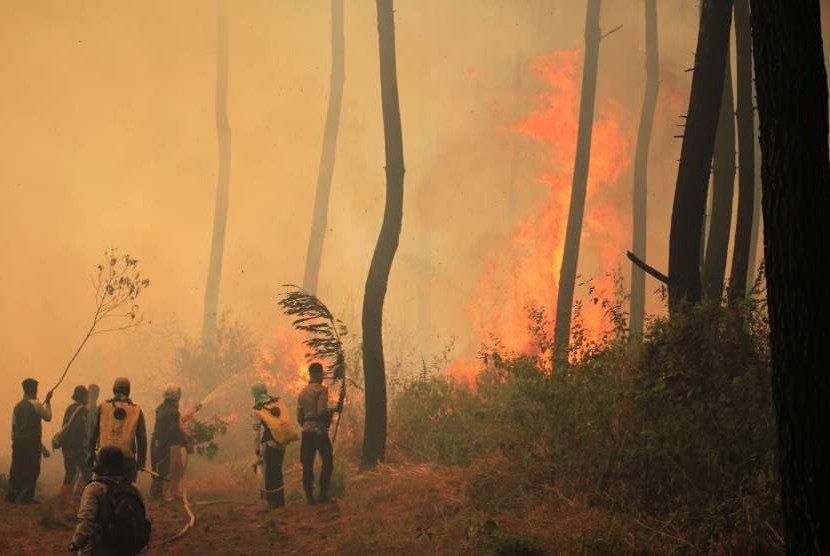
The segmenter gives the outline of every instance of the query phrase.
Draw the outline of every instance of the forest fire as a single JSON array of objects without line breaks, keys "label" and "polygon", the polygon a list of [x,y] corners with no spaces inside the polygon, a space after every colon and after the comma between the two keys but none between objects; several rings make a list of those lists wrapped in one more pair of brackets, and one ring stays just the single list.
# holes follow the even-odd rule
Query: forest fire
[{"label": "forest fire", "polygon": [[[512,131],[528,137],[547,147],[546,173],[539,180],[549,189],[544,205],[521,221],[512,238],[493,255],[487,264],[474,305],[475,322],[481,339],[495,337],[509,350],[532,353],[537,347],[528,326],[527,308],[543,308],[549,316],[555,305],[569,204],[578,122],[582,51],[556,51],[538,59],[532,63],[532,70],[549,88],[537,95],[537,106],[533,113],[512,127]],[[586,216],[580,252],[580,272],[599,292],[612,293],[614,279],[609,275],[621,261],[629,235],[628,225],[623,223],[621,208],[629,194],[619,179],[630,164],[630,134],[621,121],[622,107],[602,98],[598,103],[593,130]],[[582,308],[583,325],[589,338],[598,337],[607,326],[601,306],[589,302]],[[460,375],[472,371],[472,366],[459,364],[453,366],[453,374]]]},{"label": "forest fire", "polygon": [[272,343],[262,350],[263,354],[257,365],[257,371],[262,381],[267,385],[269,390],[279,395],[295,397],[308,382],[308,363],[306,359],[307,347],[303,345],[303,339],[297,331],[289,327],[279,327],[273,338]]}]

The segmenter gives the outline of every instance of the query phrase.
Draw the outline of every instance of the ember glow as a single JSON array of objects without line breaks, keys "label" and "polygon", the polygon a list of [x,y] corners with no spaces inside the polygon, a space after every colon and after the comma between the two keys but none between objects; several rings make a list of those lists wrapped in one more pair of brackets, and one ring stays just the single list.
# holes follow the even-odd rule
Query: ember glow
[{"label": "ember glow", "polygon": [[296,397],[302,389],[308,382],[308,362],[306,358],[307,348],[303,345],[304,337],[292,328],[288,326],[280,326],[275,334],[271,344],[262,350],[262,356],[257,366],[257,371],[262,381],[268,386],[269,392],[282,396]]},{"label": "ember glow", "polygon": [[[520,222],[512,238],[498,249],[487,262],[473,310],[476,328],[483,343],[496,336],[508,349],[518,352],[533,352],[535,345],[528,330],[527,307],[542,307],[551,316],[554,311],[568,215],[578,124],[580,86],[582,68],[582,51],[556,51],[532,62],[531,70],[548,88],[537,95],[535,111],[512,127],[512,131],[530,138],[544,146],[546,153],[546,171],[538,180],[548,189],[544,205]],[[613,291],[613,280],[608,275],[622,262],[630,235],[628,213],[620,210],[628,204],[630,186],[621,176],[630,165],[631,130],[625,129],[619,118],[625,109],[606,97],[598,95],[592,141],[586,206],[579,261],[579,273],[608,295]],[[583,310],[583,323],[590,337],[600,335],[608,326],[601,308],[593,303],[586,303]],[[463,376],[475,371],[474,367],[459,360],[451,368],[451,376]],[[585,292],[577,290],[577,299]]]}]

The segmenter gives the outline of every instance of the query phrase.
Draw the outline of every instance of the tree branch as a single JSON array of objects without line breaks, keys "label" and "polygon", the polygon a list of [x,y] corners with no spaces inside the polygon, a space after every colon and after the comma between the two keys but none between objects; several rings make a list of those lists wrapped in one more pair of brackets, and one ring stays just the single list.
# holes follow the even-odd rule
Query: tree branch
[{"label": "tree branch", "polygon": [[644,271],[659,281],[667,285],[669,284],[669,277],[643,261],[630,251],[625,252],[629,260]]}]

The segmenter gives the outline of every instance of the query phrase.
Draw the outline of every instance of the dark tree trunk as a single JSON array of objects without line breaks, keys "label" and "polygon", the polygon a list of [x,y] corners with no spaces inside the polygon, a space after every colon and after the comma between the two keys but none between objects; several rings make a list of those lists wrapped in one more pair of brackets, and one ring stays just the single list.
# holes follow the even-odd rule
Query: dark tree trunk
[{"label": "dark tree trunk", "polygon": [[554,335],[553,368],[567,366],[570,334],[570,327],[580,242],[585,206],[596,92],[599,50],[601,38],[600,23],[601,0],[588,0],[585,31],[585,56],[581,92],[577,142],[569,212],[562,263],[559,279]]},{"label": "dark tree trunk", "polygon": [[675,308],[681,300],[696,304],[701,297],[700,256],[700,240],[705,212],[710,166],[713,156],[716,132],[721,103],[731,23],[732,0],[702,0],[700,24],[688,112],[683,140],[674,200],[669,241],[669,306]]},{"label": "dark tree trunk", "polygon": [[738,165],[739,169],[737,215],[731,270],[728,291],[728,298],[730,303],[738,302],[745,297],[748,279],[755,199],[755,127],[753,105],[752,43],[749,16],[749,0],[735,0],[734,8],[736,47],[736,88]]},{"label": "dark tree trunk", "polygon": [[202,342],[204,346],[212,341],[215,335],[218,309],[218,302],[223,260],[229,197],[229,183],[231,156],[231,130],[229,125],[227,109],[228,69],[228,39],[227,6],[225,0],[217,0],[217,63],[215,93],[215,114],[218,149],[218,178],[216,194],[214,221],[208,272],[204,301],[202,335]]},{"label": "dark tree trunk", "polygon": [[402,134],[396,70],[394,14],[393,0],[377,0],[381,95],[385,144],[386,201],[383,220],[367,278],[364,296],[362,320],[363,342],[363,361],[365,377],[365,425],[362,461],[363,467],[372,467],[384,458],[387,424],[387,405],[385,367],[382,334],[383,307],[390,271],[398,245],[402,222],[404,178],[404,168]]},{"label": "dark tree trunk", "polygon": [[327,218],[332,180],[336,157],[337,143],[345,77],[343,0],[331,0],[331,58],[330,89],[316,189],[312,227],[309,239],[303,283],[303,288],[310,293],[316,293],[318,284],[320,266],[327,224]]},{"label": "dark tree trunk", "polygon": [[830,164],[828,160],[828,95],[820,23],[819,0],[753,0],[750,6],[762,159],[764,247],[773,372],[773,395],[777,416],[783,510],[788,554],[830,554],[830,450],[826,449],[830,433],[830,376],[828,372],[827,342],[830,335],[830,290],[825,282],[830,274],[830,257],[825,249],[830,232]]},{"label": "dark tree trunk", "polygon": [[[659,84],[658,32],[657,21],[657,0],[645,0],[645,35],[646,69],[645,92],[638,130],[634,169],[633,220],[633,239],[632,252],[642,260],[647,260],[647,191],[648,161],[651,135],[658,94]],[[642,268],[632,263],[632,278],[630,308],[630,326],[632,338],[641,338],[643,333],[645,313],[645,274]]]},{"label": "dark tree trunk", "polygon": [[705,296],[714,302],[719,302],[722,297],[731,227],[736,168],[735,163],[735,119],[730,61],[727,49],[727,58],[722,97],[721,109],[717,128],[712,173],[712,208],[709,227],[709,232],[702,274],[702,279]]}]

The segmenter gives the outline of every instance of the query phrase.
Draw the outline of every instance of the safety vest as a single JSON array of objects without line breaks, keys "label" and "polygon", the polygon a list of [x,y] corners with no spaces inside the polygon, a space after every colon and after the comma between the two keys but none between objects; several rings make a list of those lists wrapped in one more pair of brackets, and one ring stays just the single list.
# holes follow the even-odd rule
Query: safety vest
[{"label": "safety vest", "polygon": [[[265,404],[260,408],[255,406],[254,410],[266,427],[267,427],[275,441],[280,445],[285,446],[291,442],[298,440],[299,436],[298,430],[294,422],[290,417],[288,409],[284,401],[280,399],[276,399]],[[279,415],[274,415],[273,409],[278,409]]]},{"label": "safety vest", "polygon": [[127,458],[135,458],[134,448],[135,444],[135,437],[140,415],[140,406],[124,401],[114,400],[99,404],[100,424],[99,447],[111,445],[119,447]]}]

